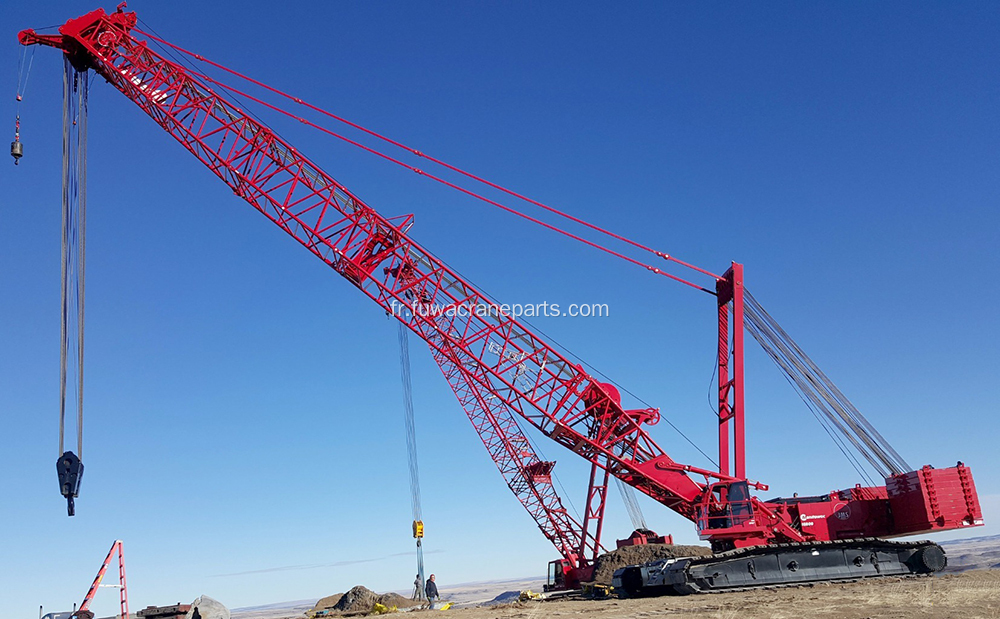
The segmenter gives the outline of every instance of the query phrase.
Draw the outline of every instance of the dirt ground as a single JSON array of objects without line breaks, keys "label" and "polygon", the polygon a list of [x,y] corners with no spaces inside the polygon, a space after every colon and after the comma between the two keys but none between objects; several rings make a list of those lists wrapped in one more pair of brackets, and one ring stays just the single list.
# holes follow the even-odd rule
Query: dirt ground
[{"label": "dirt ground", "polygon": [[1000,570],[977,570],[968,572],[932,577],[881,580],[746,592],[638,599],[587,600],[578,598],[556,599],[519,603],[504,607],[457,609],[449,610],[447,614],[455,619],[539,619],[545,617],[579,617],[583,619],[667,617],[675,616],[687,619],[792,619],[810,618],[851,619],[899,618],[914,619],[959,617],[963,619],[1000,618]]}]

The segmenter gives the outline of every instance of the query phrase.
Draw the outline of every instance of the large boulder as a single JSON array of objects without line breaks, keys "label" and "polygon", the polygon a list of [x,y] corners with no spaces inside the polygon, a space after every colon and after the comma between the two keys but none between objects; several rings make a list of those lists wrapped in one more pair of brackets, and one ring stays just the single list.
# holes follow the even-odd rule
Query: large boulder
[{"label": "large boulder", "polygon": [[363,586],[359,585],[351,589],[341,597],[341,598],[333,607],[334,610],[345,612],[367,612],[371,611],[375,603],[378,602],[378,596],[372,591]]},{"label": "large boulder", "polygon": [[230,619],[230,611],[225,605],[210,597],[202,595],[193,602],[190,609],[184,619]]}]

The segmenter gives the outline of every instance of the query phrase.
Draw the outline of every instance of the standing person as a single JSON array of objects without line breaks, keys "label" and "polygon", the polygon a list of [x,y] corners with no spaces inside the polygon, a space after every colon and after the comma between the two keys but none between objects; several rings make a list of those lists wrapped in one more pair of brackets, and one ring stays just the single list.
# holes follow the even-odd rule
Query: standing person
[{"label": "standing person", "polygon": [[423,582],[419,573],[415,576],[414,587],[414,591],[412,595],[412,600],[424,600],[424,589]]},{"label": "standing person", "polygon": [[428,601],[433,603],[435,600],[439,600],[440,596],[437,587],[434,574],[431,574],[428,579],[426,584],[425,591]]}]

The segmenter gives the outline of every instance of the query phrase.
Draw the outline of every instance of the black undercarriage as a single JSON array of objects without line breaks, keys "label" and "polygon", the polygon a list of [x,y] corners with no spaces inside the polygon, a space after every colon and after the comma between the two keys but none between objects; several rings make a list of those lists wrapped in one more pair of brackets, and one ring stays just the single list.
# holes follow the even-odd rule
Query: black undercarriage
[{"label": "black undercarriage", "polygon": [[938,544],[929,541],[897,542],[871,538],[759,546],[722,552],[705,557],[668,559],[623,568],[615,572],[613,585],[617,591],[629,596],[642,596],[697,593],[842,580],[927,574],[942,570],[947,563],[944,551]]}]

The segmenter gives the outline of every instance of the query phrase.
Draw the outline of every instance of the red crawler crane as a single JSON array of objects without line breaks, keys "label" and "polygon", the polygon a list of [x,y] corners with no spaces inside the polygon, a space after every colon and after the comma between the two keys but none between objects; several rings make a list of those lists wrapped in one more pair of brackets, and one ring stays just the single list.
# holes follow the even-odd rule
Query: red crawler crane
[{"label": "red crawler crane", "polygon": [[[57,36],[21,31],[19,41],[62,49],[77,67],[93,69],[144,111],[238,195],[425,340],[512,490],[564,557],[559,576],[569,585],[586,577],[597,552],[607,484],[612,475],[697,524],[700,536],[721,553],[710,557],[628,568],[615,576],[625,591],[674,589],[681,592],[832,579],[933,572],[945,566],[943,550],[931,542],[889,542],[876,539],[982,524],[982,514],[968,467],[911,470],[746,292],[739,263],[714,280],[719,319],[719,472],[674,462],[645,430],[659,420],[658,409],[626,409],[615,386],[597,380],[517,320],[497,310],[497,304],[410,238],[407,227],[379,214],[270,130],[211,89],[201,75],[162,57],[134,35],[136,16],[120,6],[114,14],[99,9],[62,25]],[[790,376],[809,406],[822,413],[886,479],[886,485],[860,486],[819,496],[763,501],[750,493],[768,487],[745,478],[743,370],[744,326]],[[520,429],[523,422],[592,463],[591,484],[583,523],[569,517],[551,486],[551,463],[539,460]],[[491,308],[495,311],[450,311],[459,308]]]}]

